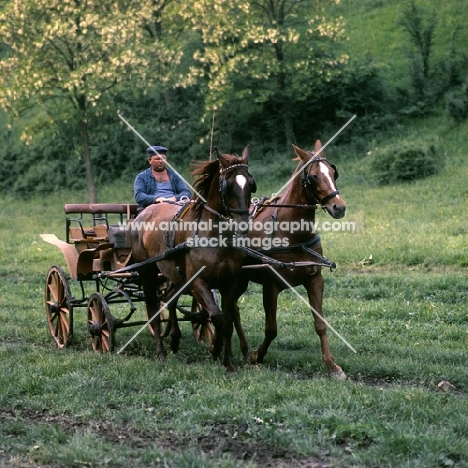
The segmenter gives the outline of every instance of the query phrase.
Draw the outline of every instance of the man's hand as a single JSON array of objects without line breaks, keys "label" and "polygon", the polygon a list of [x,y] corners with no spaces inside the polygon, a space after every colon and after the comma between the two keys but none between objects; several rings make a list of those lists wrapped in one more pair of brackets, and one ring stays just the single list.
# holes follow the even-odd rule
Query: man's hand
[{"label": "man's hand", "polygon": [[163,197],[158,197],[155,199],[155,203],[172,202],[176,202],[176,197],[165,198]]}]

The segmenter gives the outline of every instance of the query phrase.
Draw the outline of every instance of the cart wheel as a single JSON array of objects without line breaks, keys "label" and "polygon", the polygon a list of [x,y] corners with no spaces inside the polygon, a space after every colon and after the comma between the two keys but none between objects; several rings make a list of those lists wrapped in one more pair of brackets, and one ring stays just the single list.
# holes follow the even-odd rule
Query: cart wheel
[{"label": "cart wheel", "polygon": [[[192,322],[193,335],[198,342],[203,343],[201,342],[211,343],[214,336],[215,331],[211,322],[208,318],[202,322]],[[191,312],[197,312],[201,311],[201,307],[193,297]],[[218,298],[215,290],[211,290],[215,303],[219,306]]]},{"label": "cart wheel", "polygon": [[93,350],[102,353],[113,352],[115,344],[114,325],[114,320],[111,314],[105,298],[98,292],[91,294],[88,303],[87,312],[88,330],[89,336]]},{"label": "cart wheel", "polygon": [[70,344],[73,332],[73,308],[71,304],[72,298],[67,278],[61,268],[57,266],[52,266],[49,270],[47,275],[45,291],[45,305],[48,325],[52,336],[57,345],[61,349],[66,347]]}]

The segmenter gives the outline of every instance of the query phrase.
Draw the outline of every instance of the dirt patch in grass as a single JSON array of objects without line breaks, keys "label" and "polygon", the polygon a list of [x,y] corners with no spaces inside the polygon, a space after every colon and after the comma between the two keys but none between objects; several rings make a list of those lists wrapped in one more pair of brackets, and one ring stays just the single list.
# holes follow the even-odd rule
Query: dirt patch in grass
[{"label": "dirt patch in grass", "polygon": [[[250,437],[246,437],[247,425],[240,424],[236,427],[224,423],[210,424],[210,432],[206,435],[201,435],[195,438],[190,436],[181,439],[175,436],[136,429],[128,425],[115,425],[114,423],[98,420],[80,421],[65,415],[49,415],[46,411],[28,410],[14,410],[0,407],[0,420],[23,420],[25,424],[53,424],[59,426],[64,433],[92,431],[99,437],[114,445],[126,445],[134,449],[146,448],[156,444],[162,449],[168,451],[174,451],[183,452],[194,447],[199,451],[203,451],[209,458],[215,458],[224,453],[228,453],[235,459],[254,463],[259,467],[284,468],[327,468],[333,466],[333,462],[325,457],[321,458],[316,457],[302,458],[297,454],[254,439]],[[55,464],[41,465],[30,465],[26,459],[19,461],[17,455],[0,452],[0,466],[14,466],[28,468],[33,466],[37,468],[60,468]],[[14,456],[14,465],[9,464]]]}]

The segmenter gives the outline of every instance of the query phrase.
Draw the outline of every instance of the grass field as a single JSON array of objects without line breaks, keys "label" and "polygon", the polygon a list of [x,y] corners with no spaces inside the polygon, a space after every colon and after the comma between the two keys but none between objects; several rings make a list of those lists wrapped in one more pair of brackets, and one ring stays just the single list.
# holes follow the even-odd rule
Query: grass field
[{"label": "grass field", "polygon": [[[188,324],[182,324],[181,350],[164,365],[155,360],[153,340],[146,329],[120,354],[94,354],[87,337],[85,310],[76,310],[73,345],[65,350],[57,350],[48,330],[44,304],[45,278],[50,265],[66,265],[59,250],[40,240],[39,233],[53,233],[65,240],[64,203],[86,203],[86,193],[51,187],[50,191],[27,201],[4,198],[0,203],[0,467],[32,468],[131,467],[211,468],[258,467],[324,468],[329,467],[468,467],[468,289],[467,285],[468,151],[468,123],[457,126],[439,115],[416,121],[399,121],[385,133],[365,142],[365,152],[341,146],[339,137],[326,154],[339,166],[339,189],[348,206],[345,220],[356,223],[354,232],[321,232],[325,255],[339,265],[335,273],[325,271],[324,315],[333,327],[357,350],[356,354],[329,330],[329,340],[335,359],[349,377],[346,381],[331,381],[323,364],[310,312],[291,290],[281,293],[278,312],[279,333],[260,367],[243,362],[234,336],[234,349],[238,373],[228,378],[221,364],[212,360],[206,348],[195,342]],[[362,59],[369,53],[394,87],[407,77],[408,49],[398,22],[402,1],[393,0],[343,0],[328,13],[345,15],[352,58]],[[396,140],[437,139],[441,170],[437,176],[407,184],[377,187],[369,170],[373,150]],[[459,53],[468,39],[466,0],[418,2],[441,13],[434,49],[435,60],[447,52],[454,38]],[[252,147],[251,172],[257,178],[258,194],[273,194],[296,167],[292,154],[277,156],[271,164],[257,163]],[[264,322],[260,288],[253,284],[240,300],[243,325],[252,350],[262,341]],[[99,202],[133,203],[131,179],[99,188]],[[131,339],[136,329],[118,330],[117,350]],[[442,380],[450,383],[446,392],[437,388]],[[328,214],[318,213],[318,221],[330,221]],[[72,293],[79,295],[78,285],[72,282]],[[139,318],[144,318],[143,306],[139,304]]]},{"label": "grass field", "polygon": [[[65,265],[59,250],[41,241],[39,233],[54,233],[64,240],[63,204],[87,201],[82,193],[55,192],[25,203],[10,199],[1,201],[0,331],[0,466],[35,467],[129,466],[194,467],[337,467],[397,467],[468,466],[468,369],[466,365],[468,338],[467,247],[466,128],[427,120],[412,131],[419,134],[438,133],[444,169],[439,175],[416,183],[380,188],[369,178],[367,155],[335,156],[340,170],[341,193],[348,204],[347,219],[356,221],[356,233],[324,232],[322,236],[325,254],[339,265],[335,273],[325,272],[324,310],[330,323],[358,351],[355,355],[333,332],[328,334],[335,358],[349,376],[345,382],[330,380],[323,365],[310,313],[292,291],[282,293],[279,306],[279,334],[261,367],[243,363],[234,338],[238,373],[228,379],[221,364],[212,361],[206,348],[196,343],[187,324],[182,324],[181,350],[164,365],[155,361],[153,342],[146,330],[120,354],[93,354],[87,337],[85,312],[76,311],[74,343],[68,350],[57,350],[47,329],[44,305],[44,279],[50,265]],[[240,301],[244,327],[252,349],[262,340],[263,316],[259,286],[252,285]],[[131,202],[131,183],[120,183],[113,187],[101,187],[100,202]],[[126,328],[117,332],[117,349],[128,341],[136,330]],[[259,181],[259,193],[270,193],[276,189]],[[437,389],[442,380],[453,385],[445,392]],[[329,219],[325,213],[318,214],[321,220]]]}]

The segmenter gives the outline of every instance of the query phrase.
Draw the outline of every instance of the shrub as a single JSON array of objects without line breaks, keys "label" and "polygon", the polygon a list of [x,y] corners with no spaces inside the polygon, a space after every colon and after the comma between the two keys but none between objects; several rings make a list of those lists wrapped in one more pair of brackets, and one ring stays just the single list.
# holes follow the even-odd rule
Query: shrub
[{"label": "shrub", "polygon": [[435,144],[430,142],[422,141],[412,141],[408,142],[396,143],[378,150],[374,151],[371,166],[373,172],[378,183],[382,185],[400,182],[405,182],[424,178],[436,174],[442,166],[442,159],[438,152]]},{"label": "shrub", "polygon": [[447,110],[450,116],[458,123],[463,121],[468,118],[468,81],[458,90],[452,92],[447,96],[446,100]]}]

